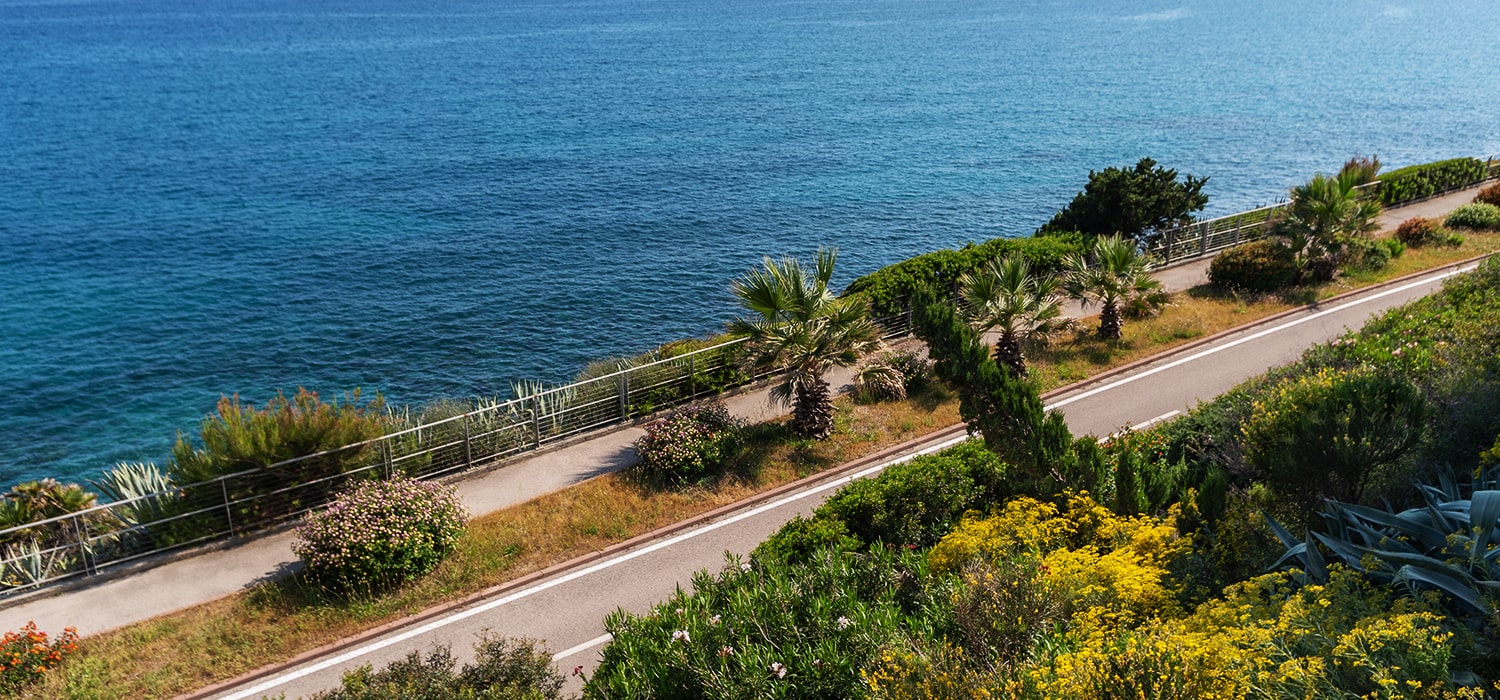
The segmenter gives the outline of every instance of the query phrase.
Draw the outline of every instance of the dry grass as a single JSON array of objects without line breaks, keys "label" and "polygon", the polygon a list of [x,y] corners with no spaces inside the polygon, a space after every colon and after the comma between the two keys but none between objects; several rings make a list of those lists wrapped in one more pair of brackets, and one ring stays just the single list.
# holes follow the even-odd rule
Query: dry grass
[{"label": "dry grass", "polygon": [[[25,698],[167,698],[233,677],[445,601],[466,595],[750,496],[960,421],[955,399],[939,388],[905,401],[863,405],[840,401],[836,436],[825,442],[793,439],[779,422],[752,427],[748,448],[729,475],[712,484],[680,489],[654,489],[613,473],[472,521],[458,551],[429,576],[387,596],[351,604],[325,600],[296,578],[84,640],[79,654]],[[1202,286],[1177,295],[1172,306],[1155,318],[1127,321],[1120,342],[1098,340],[1089,319],[1084,319],[1076,331],[1031,355],[1032,370],[1044,389],[1058,387],[1186,342],[1355,288],[1500,249],[1500,234],[1468,234],[1464,246],[1411,249],[1384,271],[1357,273],[1328,284],[1257,298],[1229,295]]]}]

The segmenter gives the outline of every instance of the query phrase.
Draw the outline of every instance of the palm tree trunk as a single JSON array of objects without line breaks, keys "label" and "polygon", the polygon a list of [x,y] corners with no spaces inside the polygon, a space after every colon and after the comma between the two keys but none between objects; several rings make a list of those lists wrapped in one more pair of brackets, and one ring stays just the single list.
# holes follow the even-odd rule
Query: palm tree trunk
[{"label": "palm tree trunk", "polygon": [[1024,355],[1019,342],[1013,333],[1003,331],[994,346],[994,356],[997,363],[1010,368],[1013,374],[1018,377],[1025,378],[1027,374]]},{"label": "palm tree trunk", "polygon": [[832,434],[834,409],[828,382],[820,377],[811,381],[799,383],[797,387],[793,413],[792,428],[798,434],[820,440],[825,439]]},{"label": "palm tree trunk", "polygon": [[1099,333],[1102,338],[1110,340],[1117,340],[1121,338],[1122,319],[1118,306],[1114,303],[1105,303],[1101,309]]}]

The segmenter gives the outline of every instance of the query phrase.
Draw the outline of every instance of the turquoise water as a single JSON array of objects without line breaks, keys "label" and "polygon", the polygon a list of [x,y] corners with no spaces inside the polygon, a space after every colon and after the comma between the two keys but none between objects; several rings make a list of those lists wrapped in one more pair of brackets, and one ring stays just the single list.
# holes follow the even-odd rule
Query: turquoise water
[{"label": "turquoise water", "polygon": [[1090,168],[1130,164],[1143,155],[1210,180],[1210,215],[1266,203],[1314,171],[1333,169],[1354,153],[1377,153],[1388,166],[1500,151],[1500,15],[1493,2],[929,2],[546,0],[391,2],[0,0],[0,483],[47,475],[86,477],[116,459],[163,459],[177,430],[190,429],[222,393],[256,400],[302,385],[331,395],[359,385],[399,403],[504,392],[511,378],[566,379],[588,360],[717,330],[734,311],[726,283],[766,254],[807,254],[820,245],[841,246],[841,280],[923,251],[996,236],[1026,235],[1079,190]]}]

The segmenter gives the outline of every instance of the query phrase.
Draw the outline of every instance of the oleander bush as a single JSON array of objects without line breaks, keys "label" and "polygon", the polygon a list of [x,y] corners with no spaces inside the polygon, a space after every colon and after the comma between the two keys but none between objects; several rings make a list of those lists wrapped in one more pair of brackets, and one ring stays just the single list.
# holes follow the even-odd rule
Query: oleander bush
[{"label": "oleander bush", "polygon": [[906,393],[911,394],[921,390],[930,379],[933,364],[920,352],[913,349],[900,349],[889,352],[888,358],[891,365],[901,372]]},{"label": "oleander bush", "polygon": [[606,618],[605,628],[613,637],[584,689],[585,698],[864,698],[869,691],[860,671],[878,660],[882,649],[904,635],[929,637],[946,628],[952,577],[931,578],[921,553],[877,546],[861,556],[820,549],[806,563],[730,559],[720,573],[698,572],[687,590],[682,589],[643,615],[619,611]]},{"label": "oleander bush", "polygon": [[1484,203],[1496,206],[1500,206],[1500,183],[1496,183],[1488,186],[1480,190],[1476,195],[1472,201],[1476,203]]},{"label": "oleander bush", "polygon": [[307,578],[329,593],[339,596],[372,595],[429,573],[457,544],[468,514],[451,486],[399,477],[392,479],[359,483],[336,498],[326,509],[309,513],[297,529],[293,550],[305,564]]},{"label": "oleander bush", "polygon": [[1463,241],[1463,236],[1451,231],[1443,226],[1442,222],[1436,219],[1421,217],[1414,217],[1403,222],[1397,228],[1394,235],[1396,240],[1410,247],[1421,247],[1431,245],[1441,245],[1454,246],[1461,245]]},{"label": "oleander bush", "polygon": [[1214,257],[1209,266],[1209,279],[1214,285],[1223,289],[1253,293],[1274,292],[1291,286],[1298,281],[1298,269],[1292,251],[1280,242],[1268,239],[1256,241],[1225,250]]},{"label": "oleander bush", "polygon": [[722,402],[714,401],[684,408],[646,426],[646,433],[634,443],[641,460],[636,469],[650,481],[658,483],[686,483],[714,475],[725,467],[743,442],[743,422],[732,416]]},{"label": "oleander bush", "polygon": [[1471,203],[1459,207],[1452,211],[1445,220],[1445,225],[1451,228],[1459,228],[1483,231],[1500,229],[1500,206],[1483,203]]},{"label": "oleander bush", "polygon": [[1466,186],[1482,180],[1486,173],[1485,163],[1475,158],[1457,158],[1398,169],[1381,175],[1377,178],[1380,183],[1379,194],[1382,205],[1388,206],[1424,198],[1441,192]]},{"label": "oleander bush", "polygon": [[450,647],[438,645],[424,657],[416,651],[378,671],[367,665],[343,675],[340,688],[315,694],[312,700],[555,700],[562,697],[561,692],[565,679],[552,665],[552,656],[530,640],[512,640],[485,635],[474,646],[475,660],[458,669]]},{"label": "oleander bush", "polygon": [[39,680],[77,650],[79,637],[75,628],[69,626],[56,640],[51,640],[47,634],[38,630],[34,622],[29,622],[18,631],[8,631],[0,639],[0,690],[14,692]]}]

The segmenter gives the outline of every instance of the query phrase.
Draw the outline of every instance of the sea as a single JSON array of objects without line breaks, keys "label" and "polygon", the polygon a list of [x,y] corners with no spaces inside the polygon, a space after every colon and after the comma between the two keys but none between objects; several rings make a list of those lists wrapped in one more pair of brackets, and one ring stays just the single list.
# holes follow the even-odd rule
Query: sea
[{"label": "sea", "polygon": [[588,362],[720,331],[737,310],[728,283],[769,256],[808,256],[821,246],[839,248],[837,283],[919,253],[1002,236],[1027,236],[1082,188],[1090,171],[1146,158],[1209,179],[1207,217],[1273,202],[1316,171],[1331,172],[1352,155],[1377,155],[1387,167],[1500,152],[1500,10],[1492,0],[495,0],[0,0],[0,489],[25,478],[89,479],[117,461],[165,461],[179,432],[189,435],[222,395],[257,403],[302,386],[331,398],[357,388],[399,406],[448,397],[507,396],[511,380],[567,381]]}]

